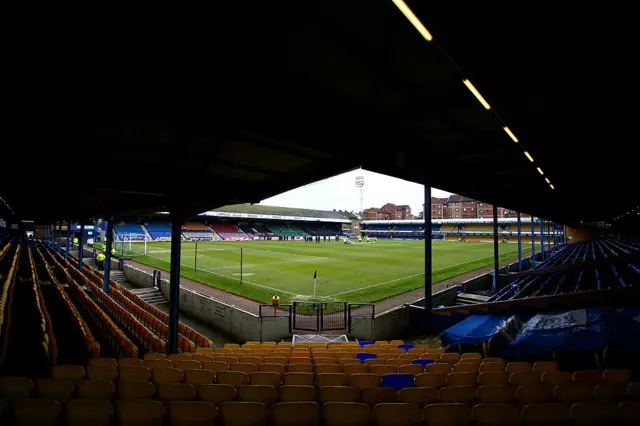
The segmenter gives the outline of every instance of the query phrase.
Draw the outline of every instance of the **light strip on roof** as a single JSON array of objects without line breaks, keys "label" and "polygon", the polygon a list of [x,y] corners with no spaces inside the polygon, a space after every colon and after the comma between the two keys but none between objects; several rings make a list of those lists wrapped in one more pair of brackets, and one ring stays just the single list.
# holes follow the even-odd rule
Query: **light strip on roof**
[{"label": "light strip on roof", "polygon": [[552,184],[550,184],[551,189],[555,189],[554,185]]},{"label": "light strip on roof", "polygon": [[518,140],[509,128],[505,126],[504,128],[503,126],[504,131],[510,136],[510,138],[516,143],[520,142]]},{"label": "light strip on roof", "polygon": [[398,8],[418,31],[425,39],[430,42],[433,38],[431,34],[424,26],[411,10],[405,3],[403,0],[392,0],[393,2]]},{"label": "light strip on roof", "polygon": [[544,175],[544,174],[541,168],[539,167],[537,167],[537,171],[542,175]]},{"label": "light strip on roof", "polygon": [[551,184],[550,180],[547,178],[545,178],[545,181],[549,184]]},{"label": "light strip on roof", "polygon": [[468,79],[466,79],[462,81],[467,87],[481,103],[485,108],[485,109],[489,110],[490,109],[490,105],[488,103],[474,86]]},{"label": "light strip on roof", "polygon": [[526,151],[524,153],[527,158],[532,162],[534,162],[534,161],[531,155]]}]

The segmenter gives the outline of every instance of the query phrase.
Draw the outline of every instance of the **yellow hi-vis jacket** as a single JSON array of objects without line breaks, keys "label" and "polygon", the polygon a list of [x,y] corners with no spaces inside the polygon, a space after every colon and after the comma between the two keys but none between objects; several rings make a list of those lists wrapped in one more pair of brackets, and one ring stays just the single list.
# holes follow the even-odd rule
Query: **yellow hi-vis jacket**
[{"label": "yellow hi-vis jacket", "polygon": [[101,253],[97,255],[96,260],[99,261],[104,261],[106,258],[107,257],[103,254]]}]

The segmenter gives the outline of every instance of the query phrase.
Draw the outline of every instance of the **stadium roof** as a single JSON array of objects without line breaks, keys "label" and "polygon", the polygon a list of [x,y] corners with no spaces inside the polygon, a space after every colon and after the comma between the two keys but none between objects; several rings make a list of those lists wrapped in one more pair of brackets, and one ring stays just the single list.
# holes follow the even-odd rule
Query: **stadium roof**
[{"label": "stadium roof", "polygon": [[281,207],[260,205],[238,204],[220,207],[212,210],[212,212],[245,214],[258,215],[266,215],[290,217],[294,217],[324,219],[334,219],[348,221],[346,213],[335,211],[329,211],[309,209]]},{"label": "stadium roof", "polygon": [[[634,67],[636,3],[585,3],[576,9],[572,3],[506,3],[408,2],[436,39],[428,43],[390,0],[375,2],[297,2],[294,9],[284,2],[236,2],[217,4],[213,13],[181,13],[173,7],[167,16],[136,15],[132,9],[111,18],[102,9],[89,20],[78,20],[74,15],[37,17],[34,11],[11,14],[16,37],[4,54],[2,185],[0,195],[21,219],[50,220],[174,208],[176,204],[187,215],[232,203],[256,201],[359,166],[561,222],[610,220],[639,206],[638,191],[629,199],[629,186],[637,183],[637,157],[628,135],[635,135],[638,93]],[[492,107],[487,111],[462,82],[467,77]],[[502,128],[510,128],[520,141],[515,144]],[[0,217],[7,218],[11,211],[1,206]],[[543,178],[549,178],[556,187],[553,191]],[[524,157],[525,147],[536,163]]]}]

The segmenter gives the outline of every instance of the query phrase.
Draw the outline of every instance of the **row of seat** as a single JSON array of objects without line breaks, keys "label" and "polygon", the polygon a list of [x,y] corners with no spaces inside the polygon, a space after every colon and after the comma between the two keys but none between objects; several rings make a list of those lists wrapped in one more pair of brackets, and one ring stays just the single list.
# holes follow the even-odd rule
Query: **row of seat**
[{"label": "row of seat", "polygon": [[[7,309],[7,304],[9,296],[9,291],[14,275],[21,247],[18,245],[13,256],[8,262],[8,267],[0,285],[0,337],[5,337],[1,335],[4,326],[5,318],[8,318]],[[5,255],[10,256],[12,245],[12,241],[8,241],[2,248],[0,251],[0,260],[5,261],[4,257]]]},{"label": "row of seat", "polygon": [[163,426],[167,424],[171,426],[209,426],[219,422],[227,426],[267,425],[278,426],[318,426],[321,421],[327,426],[369,426],[417,426],[424,424],[431,426],[466,426],[472,423],[478,426],[491,425],[518,426],[522,424],[531,426],[555,424],[576,426],[602,424],[636,425],[640,412],[640,402],[624,402],[618,405],[601,403],[549,404],[532,404],[521,407],[513,404],[491,403],[478,404],[470,408],[464,404],[446,403],[430,404],[423,408],[409,403],[379,403],[372,408],[367,404],[355,402],[328,402],[321,406],[315,402],[281,402],[269,407],[262,403],[237,401],[223,403],[218,407],[211,403],[200,401],[162,403],[151,400],[121,400],[112,405],[109,401],[97,400],[64,401],[64,409],[57,400],[23,400],[12,403],[12,413],[8,414],[4,406],[0,404],[0,416],[12,415],[17,425],[57,426],[62,417],[66,426],[82,426],[89,424],[96,426],[111,426],[116,418],[119,426]]},{"label": "row of seat", "polygon": [[[117,296],[121,296],[125,299],[118,298],[118,302],[122,305],[126,304],[126,308],[131,312],[135,314],[137,318],[147,325],[156,325],[156,328],[151,328],[156,333],[163,330],[160,324],[164,325],[167,329],[168,319],[168,314],[161,311],[145,301],[133,293],[117,284],[114,280],[110,280],[109,293],[112,297]],[[180,349],[186,352],[192,352],[196,346],[203,347],[213,347],[213,342],[183,323],[179,323],[179,342]],[[98,287],[101,287],[104,279],[103,272],[97,270],[86,264],[83,267],[85,274],[89,276]],[[78,262],[75,257],[71,255],[71,262]],[[54,253],[60,257],[61,255]],[[168,330],[164,330],[165,334]]]},{"label": "row of seat", "polygon": [[52,327],[52,321],[48,311],[45,305],[44,298],[36,271],[32,249],[29,245],[27,248],[27,253],[31,274],[33,293],[34,291],[36,306],[36,312],[42,328],[38,331],[42,332],[42,336],[38,336],[49,353],[49,359],[55,361],[57,358],[56,353],[57,351],[55,338]]},{"label": "row of seat", "polygon": [[90,315],[92,319],[92,323],[100,330],[100,334],[108,339],[108,344],[114,348],[116,352],[122,356],[134,358],[138,356],[138,348],[128,337],[115,323],[84,290],[78,282],[86,283],[89,280],[81,274],[68,263],[65,262],[66,267],[61,263],[66,260],[58,258],[50,251],[48,250],[49,258],[58,270],[67,277],[67,290],[72,296],[75,303],[81,305],[82,309]]},{"label": "row of seat", "polygon": [[68,310],[72,315],[73,323],[65,326],[76,328],[82,338],[87,349],[87,353],[94,357],[99,357],[100,353],[100,344],[94,337],[89,327],[82,317],[73,303],[61,287],[57,279],[53,273],[52,268],[48,263],[42,249],[38,246],[37,251],[40,260],[45,265],[45,269],[53,290],[64,304]]}]

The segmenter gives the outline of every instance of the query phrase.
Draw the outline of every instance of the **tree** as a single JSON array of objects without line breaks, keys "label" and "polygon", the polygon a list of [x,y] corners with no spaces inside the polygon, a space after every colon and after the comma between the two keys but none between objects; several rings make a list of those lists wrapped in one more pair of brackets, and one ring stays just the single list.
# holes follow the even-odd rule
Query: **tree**
[{"label": "tree", "polygon": [[420,220],[424,219],[424,212],[422,211],[420,211],[417,217],[418,220]]}]

